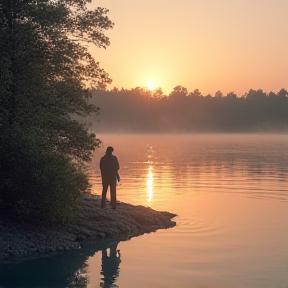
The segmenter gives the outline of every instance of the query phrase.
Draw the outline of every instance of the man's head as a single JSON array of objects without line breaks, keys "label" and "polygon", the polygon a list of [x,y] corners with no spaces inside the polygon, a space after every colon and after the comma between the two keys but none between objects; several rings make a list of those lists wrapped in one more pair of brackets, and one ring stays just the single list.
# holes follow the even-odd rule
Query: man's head
[{"label": "man's head", "polygon": [[112,154],[113,150],[114,151],[113,147],[109,146],[108,146],[106,150],[106,154]]}]

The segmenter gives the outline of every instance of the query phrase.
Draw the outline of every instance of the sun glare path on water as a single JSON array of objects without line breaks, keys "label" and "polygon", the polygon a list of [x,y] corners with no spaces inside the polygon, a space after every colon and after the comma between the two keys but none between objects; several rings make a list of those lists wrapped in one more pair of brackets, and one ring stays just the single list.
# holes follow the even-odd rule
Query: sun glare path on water
[{"label": "sun glare path on water", "polygon": [[153,174],[152,169],[153,171],[152,165],[150,165],[148,170],[147,177],[147,197],[148,195],[147,201],[150,202],[151,202],[153,195]]}]

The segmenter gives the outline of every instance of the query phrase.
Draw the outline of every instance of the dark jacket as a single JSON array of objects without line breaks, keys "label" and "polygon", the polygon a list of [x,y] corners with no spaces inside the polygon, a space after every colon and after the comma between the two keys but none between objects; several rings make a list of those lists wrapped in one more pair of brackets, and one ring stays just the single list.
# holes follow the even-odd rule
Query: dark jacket
[{"label": "dark jacket", "polygon": [[119,169],[120,169],[119,164],[117,157],[111,154],[107,153],[100,159],[100,165],[101,175],[102,179],[108,180],[109,179],[116,179],[116,176]]}]

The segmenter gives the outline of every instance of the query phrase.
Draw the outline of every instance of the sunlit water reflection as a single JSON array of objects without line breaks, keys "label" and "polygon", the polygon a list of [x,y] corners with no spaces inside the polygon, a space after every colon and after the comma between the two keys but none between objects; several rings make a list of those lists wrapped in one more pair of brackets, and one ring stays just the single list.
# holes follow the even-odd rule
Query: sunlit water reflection
[{"label": "sunlit water reflection", "polygon": [[[102,247],[90,246],[85,249],[46,260],[39,259],[25,264],[25,275],[29,274],[28,265],[49,268],[63,271],[55,279],[67,279],[57,286],[54,281],[49,284],[46,271],[45,282],[41,285],[40,271],[33,274],[38,286],[33,285],[28,281],[26,287],[119,287],[124,288],[215,287],[288,288],[288,225],[287,221],[288,195],[288,136],[282,135],[197,135],[187,136],[171,135],[161,136],[141,135],[137,136],[123,135],[98,135],[103,141],[103,147],[97,150],[89,171],[91,179],[93,193],[101,195],[101,182],[99,168],[99,160],[108,145],[112,145],[120,162],[121,181],[117,188],[118,200],[138,205],[150,206],[154,209],[169,211],[178,214],[176,218],[177,226],[171,229],[159,231],[119,243],[116,250],[114,243],[103,243]],[[21,275],[19,266],[5,266],[6,275]],[[2,284],[0,271],[0,287],[20,287],[8,280]],[[110,253],[114,256],[106,261],[102,259],[106,250]],[[110,273],[108,278],[103,276],[103,263]],[[121,257],[117,257],[114,251],[120,250]],[[59,269],[60,258],[62,265]],[[75,263],[72,269],[73,258]]]}]

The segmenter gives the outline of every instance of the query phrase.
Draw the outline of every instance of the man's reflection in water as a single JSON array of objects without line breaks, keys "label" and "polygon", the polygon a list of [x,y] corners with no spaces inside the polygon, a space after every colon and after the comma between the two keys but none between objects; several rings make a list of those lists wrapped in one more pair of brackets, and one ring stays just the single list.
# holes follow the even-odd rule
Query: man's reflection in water
[{"label": "man's reflection in water", "polygon": [[[119,242],[112,242],[109,246],[103,249],[102,250],[102,268],[101,275],[103,275],[102,279],[104,282],[100,284],[101,287],[106,288],[113,288],[120,287],[114,284],[114,283],[119,275],[119,265],[121,261],[121,257],[120,250],[117,250],[117,246]],[[107,251],[110,247],[110,250],[109,257]]]}]

